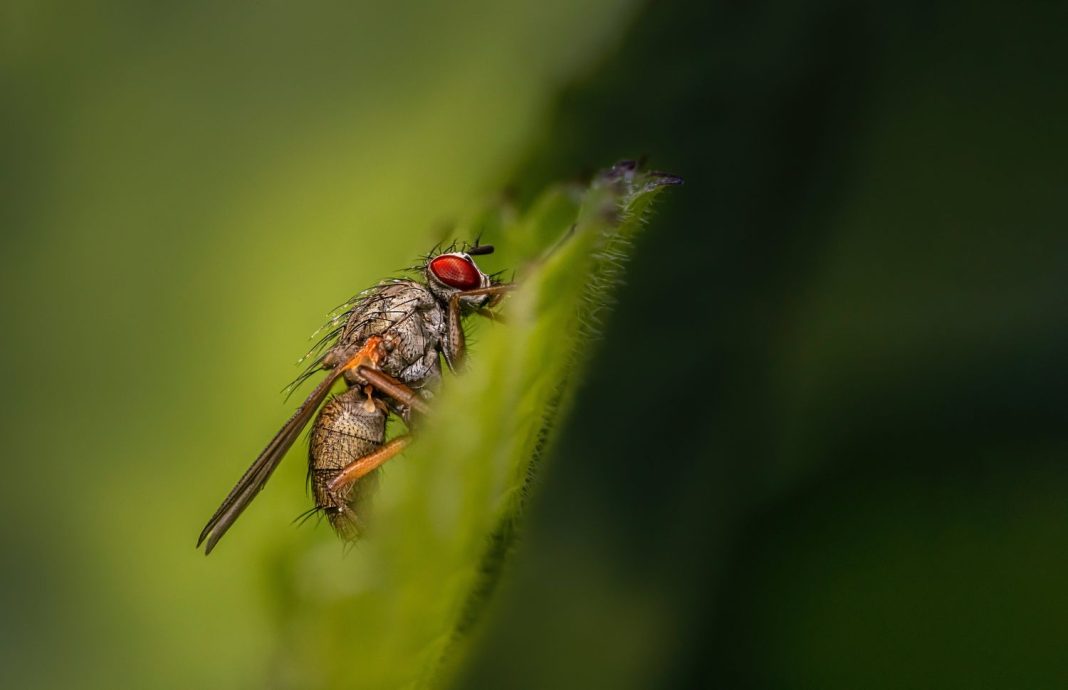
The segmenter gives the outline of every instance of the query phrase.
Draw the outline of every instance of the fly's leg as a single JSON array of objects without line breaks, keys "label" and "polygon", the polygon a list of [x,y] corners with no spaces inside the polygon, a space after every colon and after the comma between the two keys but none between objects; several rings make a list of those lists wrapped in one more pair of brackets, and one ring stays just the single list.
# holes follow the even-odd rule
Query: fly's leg
[{"label": "fly's leg", "polygon": [[380,370],[373,369],[365,365],[359,365],[355,371],[372,386],[380,392],[392,398],[399,403],[424,415],[429,412],[429,407],[423,398],[414,390],[402,382]]},{"label": "fly's leg", "polygon": [[[503,296],[515,288],[515,283],[502,283],[485,287],[462,291],[452,296],[459,303],[460,298],[467,298],[483,296],[488,296],[491,298],[485,306],[492,308],[500,302]],[[480,308],[475,311],[480,313],[484,310]]]},{"label": "fly's leg", "polygon": [[323,406],[314,424],[309,445],[309,481],[317,508],[323,512],[339,535],[348,540],[356,538],[362,530],[365,504],[374,483],[372,477],[366,477],[364,483],[349,482],[336,491],[330,483],[352,463],[381,449],[385,441],[386,410],[382,401],[374,397],[370,387],[354,387],[333,398]]},{"label": "fly's leg", "polygon": [[[462,369],[465,352],[465,335],[461,324],[462,310],[461,299],[484,296],[490,296],[490,306],[495,305],[503,295],[514,288],[514,284],[501,284],[454,293],[449,299],[446,317],[446,335],[444,343],[444,352],[446,361],[453,370]],[[493,312],[481,307],[476,309],[476,313],[486,316]]]},{"label": "fly's leg", "polygon": [[412,437],[406,435],[395,438],[373,451],[353,461],[346,466],[325,485],[330,492],[337,494],[343,493],[357,481],[371,472],[399,453],[409,444]]}]

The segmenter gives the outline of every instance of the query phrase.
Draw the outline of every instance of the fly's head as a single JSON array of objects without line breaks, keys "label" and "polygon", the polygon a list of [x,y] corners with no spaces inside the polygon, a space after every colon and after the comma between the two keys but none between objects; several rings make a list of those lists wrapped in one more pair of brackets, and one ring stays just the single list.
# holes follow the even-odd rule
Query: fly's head
[{"label": "fly's head", "polygon": [[[443,305],[455,294],[481,288],[485,288],[495,284],[493,277],[482,271],[477,265],[473,257],[493,253],[492,245],[477,245],[458,251],[448,251],[429,258],[426,262],[424,270],[428,288]],[[463,306],[475,308],[486,306],[492,299],[490,295],[460,296],[460,301]]]}]

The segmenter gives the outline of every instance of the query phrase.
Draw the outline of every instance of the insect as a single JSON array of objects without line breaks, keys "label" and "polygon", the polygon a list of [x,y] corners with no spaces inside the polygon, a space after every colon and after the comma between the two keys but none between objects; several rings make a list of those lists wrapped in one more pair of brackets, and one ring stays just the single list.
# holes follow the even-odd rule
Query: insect
[{"label": "insect", "polygon": [[[260,491],[305,426],[315,417],[309,445],[309,477],[316,510],[324,513],[339,536],[349,541],[361,532],[361,517],[353,506],[379,467],[410,444],[410,433],[385,441],[386,420],[392,414],[401,418],[410,430],[415,420],[429,411],[428,402],[441,377],[441,358],[452,371],[463,367],[466,340],[461,318],[472,313],[497,319],[492,309],[512,286],[480,270],[473,257],[493,253],[493,246],[477,244],[452,247],[441,253],[431,252],[419,268],[424,280],[398,279],[384,280],[343,305],[346,311],[334,319],[341,324],[320,342],[325,350],[295,383],[325,369],[328,373],[245,472],[201,532],[197,546],[204,544],[207,555]],[[345,391],[327,400],[339,379],[347,386]]]}]

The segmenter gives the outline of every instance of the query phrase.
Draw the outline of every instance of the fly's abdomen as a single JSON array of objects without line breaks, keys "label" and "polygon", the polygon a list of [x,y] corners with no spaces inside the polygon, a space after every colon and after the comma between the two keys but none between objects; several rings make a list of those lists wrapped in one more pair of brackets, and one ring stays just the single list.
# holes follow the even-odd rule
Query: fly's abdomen
[{"label": "fly's abdomen", "polygon": [[350,540],[359,536],[363,526],[361,505],[375,487],[377,470],[344,489],[332,492],[327,484],[352,462],[378,449],[384,443],[386,414],[379,401],[370,399],[356,386],[326,402],[318,416],[311,435],[309,451],[309,475],[316,506],[324,512],[339,535]]}]

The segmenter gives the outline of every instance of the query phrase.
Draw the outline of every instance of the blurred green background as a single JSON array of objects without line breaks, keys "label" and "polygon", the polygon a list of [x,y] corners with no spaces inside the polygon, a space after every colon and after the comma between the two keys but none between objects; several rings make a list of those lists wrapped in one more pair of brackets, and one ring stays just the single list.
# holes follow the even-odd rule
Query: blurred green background
[{"label": "blurred green background", "polygon": [[324,570],[343,556],[325,527],[294,529],[278,519],[306,509],[301,463],[292,458],[210,560],[192,549],[196,533],[235,478],[288,413],[278,394],[326,310],[425,251],[460,215],[507,190],[521,208],[545,185],[641,153],[688,182],[664,198],[630,265],[628,283],[529,510],[528,530],[458,683],[463,687],[1006,687],[1068,686],[1068,418],[1065,302],[1068,295],[1068,110],[1062,3],[585,3],[183,4],[5,2],[0,10],[2,366],[4,376],[0,684],[4,687],[299,687],[318,670],[291,666],[281,646],[291,612],[278,600],[291,553],[310,548]]}]

